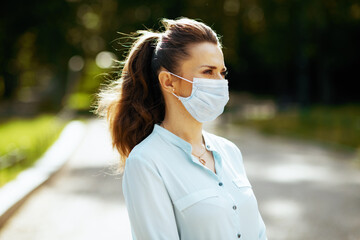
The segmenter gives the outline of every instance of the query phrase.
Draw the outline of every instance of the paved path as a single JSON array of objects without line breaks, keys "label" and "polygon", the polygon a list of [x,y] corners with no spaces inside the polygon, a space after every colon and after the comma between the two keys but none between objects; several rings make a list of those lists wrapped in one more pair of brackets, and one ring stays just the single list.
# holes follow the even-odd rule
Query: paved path
[{"label": "paved path", "polygon": [[121,180],[119,176],[112,176],[107,173],[111,171],[107,167],[112,161],[116,160],[117,155],[111,150],[110,141],[105,125],[98,121],[93,121],[88,124],[88,131],[84,138],[83,142],[61,171],[42,187],[35,192],[6,224],[0,233],[0,240],[69,240],[130,239],[130,226],[127,218],[127,214],[121,190]]},{"label": "paved path", "polygon": [[276,137],[267,137],[248,129],[239,128],[225,124],[220,127],[216,125],[211,127],[213,132],[226,137],[236,143],[242,151],[246,170],[254,191],[258,200],[260,210],[267,226],[269,240],[301,240],[305,239],[328,240],[360,240],[360,169],[352,164],[355,156],[330,150],[313,144]]},{"label": "paved path", "polygon": [[[274,137],[266,137],[249,130],[215,122],[204,127],[210,131],[234,141],[242,151],[246,169],[259,203],[260,210],[267,226],[269,240],[301,240],[305,239],[330,240],[360,240],[360,171],[349,164],[351,156],[334,152],[306,143],[286,140]],[[35,192],[0,231],[0,240],[50,240],[64,239],[69,240],[116,239],[129,240],[131,233],[123,198],[121,192],[121,176],[110,176],[107,167],[116,160],[117,156],[111,149],[106,127],[100,121],[91,121],[88,126],[88,132],[82,144],[63,169],[49,182]]]}]

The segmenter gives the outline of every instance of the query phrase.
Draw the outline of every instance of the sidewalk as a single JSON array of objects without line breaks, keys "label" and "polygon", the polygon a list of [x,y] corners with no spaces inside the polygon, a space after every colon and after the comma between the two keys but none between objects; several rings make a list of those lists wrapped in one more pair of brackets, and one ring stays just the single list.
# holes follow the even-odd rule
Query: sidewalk
[{"label": "sidewalk", "polygon": [[[260,211],[266,225],[269,240],[301,240],[305,239],[328,240],[360,240],[360,171],[352,166],[348,160],[351,156],[320,147],[313,144],[276,137],[266,137],[254,131],[226,124],[214,122],[203,127],[208,131],[227,138],[235,143],[242,151],[246,171],[258,201]],[[111,142],[106,125],[98,120],[93,120],[88,124],[86,133],[81,144],[58,174],[36,191],[4,226],[0,232],[0,240],[26,240],[30,239],[43,240],[87,240],[112,239],[131,240],[131,232],[121,187],[121,176],[112,176],[108,167],[118,161],[118,154],[111,149]]]},{"label": "sidewalk", "polygon": [[0,227],[4,224],[28,197],[37,189],[47,181],[58,171],[59,171],[79,144],[84,134],[85,130],[84,124],[79,121],[72,121],[64,128],[57,140],[35,164],[34,166],[20,173],[17,178],[0,188]]},{"label": "sidewalk", "polygon": [[80,144],[62,169],[25,202],[0,231],[0,240],[26,240],[30,239],[43,240],[78,240],[120,239],[125,240],[130,239],[131,232],[126,209],[121,190],[121,176],[110,175],[109,166],[118,160],[117,154],[112,151],[110,139],[105,125],[98,120],[91,120],[87,125],[85,134]]}]

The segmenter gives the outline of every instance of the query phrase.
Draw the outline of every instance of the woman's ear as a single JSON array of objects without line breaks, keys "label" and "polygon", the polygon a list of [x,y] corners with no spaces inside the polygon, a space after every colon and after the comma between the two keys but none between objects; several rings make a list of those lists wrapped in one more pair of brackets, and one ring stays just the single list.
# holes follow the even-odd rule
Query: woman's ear
[{"label": "woman's ear", "polygon": [[171,77],[171,75],[168,71],[164,70],[162,70],[158,75],[158,77],[160,84],[165,91],[169,93],[172,93],[174,88],[173,81]]}]

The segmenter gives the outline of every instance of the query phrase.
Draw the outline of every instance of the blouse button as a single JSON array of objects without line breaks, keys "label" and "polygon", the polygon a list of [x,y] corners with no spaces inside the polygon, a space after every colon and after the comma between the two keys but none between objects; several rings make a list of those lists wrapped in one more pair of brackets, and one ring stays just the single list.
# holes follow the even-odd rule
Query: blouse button
[{"label": "blouse button", "polygon": [[241,238],[241,234],[237,234],[237,237],[240,238]]},{"label": "blouse button", "polygon": [[234,205],[233,208],[235,211],[237,209],[236,205]]},{"label": "blouse button", "polygon": [[221,182],[219,182],[219,186],[222,186],[224,184]]}]

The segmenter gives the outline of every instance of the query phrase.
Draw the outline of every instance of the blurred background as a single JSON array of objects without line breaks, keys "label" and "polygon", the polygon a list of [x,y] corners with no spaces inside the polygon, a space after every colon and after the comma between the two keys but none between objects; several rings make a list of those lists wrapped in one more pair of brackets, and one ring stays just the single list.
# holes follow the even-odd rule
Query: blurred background
[{"label": "blurred background", "polygon": [[[182,16],[201,20],[213,28],[221,37],[224,47],[225,62],[229,70],[231,96],[220,125],[227,123],[270,136],[275,136],[323,146],[332,151],[356,155],[347,162],[353,162],[356,169],[360,164],[360,96],[358,88],[360,60],[360,0],[218,0],[198,0],[186,1],[158,0],[149,1],[91,0],[59,0],[49,1],[41,0],[29,1],[19,0],[2,3],[0,14],[0,187],[16,178],[17,174],[31,166],[57,138],[66,124],[74,118],[86,122],[92,117],[91,106],[100,87],[117,74],[113,60],[123,60],[128,42],[121,41],[119,32],[128,34],[144,28],[159,30],[161,18],[176,18]],[[339,238],[344,239],[360,239],[359,234],[353,238]]]}]

